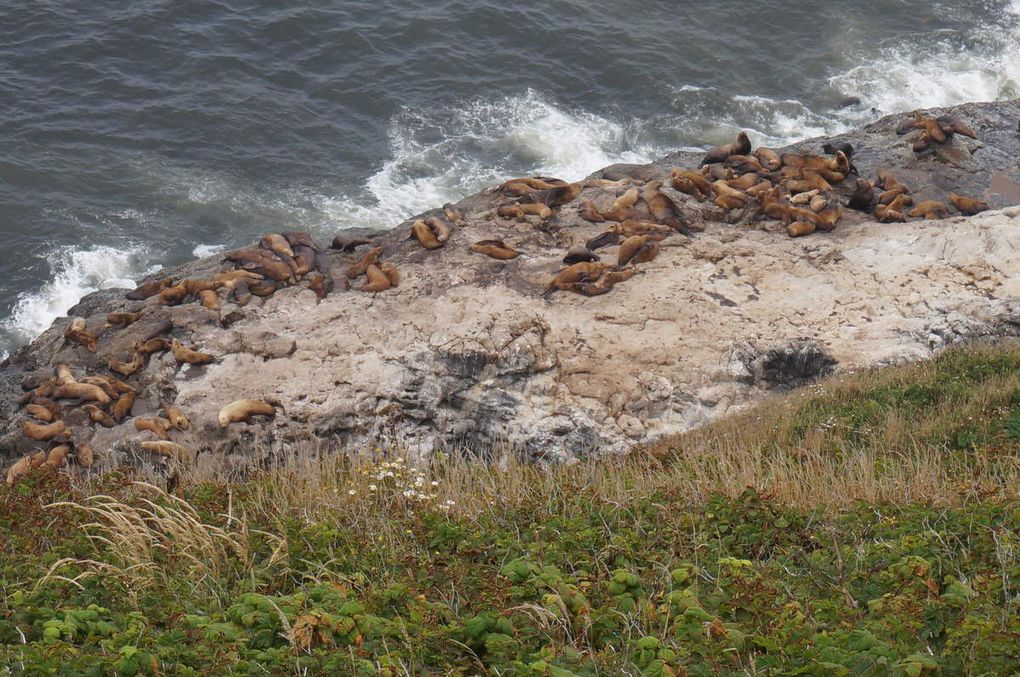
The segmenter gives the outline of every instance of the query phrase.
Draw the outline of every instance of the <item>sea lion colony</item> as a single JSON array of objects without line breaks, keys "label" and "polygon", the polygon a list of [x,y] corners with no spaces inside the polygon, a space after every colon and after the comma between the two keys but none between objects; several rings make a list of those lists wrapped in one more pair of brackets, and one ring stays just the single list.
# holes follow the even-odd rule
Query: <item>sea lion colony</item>
[{"label": "sea lion colony", "polygon": [[[735,214],[741,221],[778,220],[791,238],[834,229],[846,208],[871,213],[878,222],[902,222],[909,218],[944,218],[952,212],[949,204],[931,199],[913,204],[910,190],[888,172],[879,169],[873,179],[860,176],[853,164],[853,148],[848,144],[824,144],[823,155],[779,153],[769,148],[752,149],[749,137],[741,131],[733,143],[713,148],[704,156],[699,169],[672,168],[666,187],[660,179],[590,179],[573,183],[546,177],[513,178],[494,189],[487,222],[498,227],[514,224],[546,233],[557,233],[556,214],[571,205],[582,221],[605,226],[603,231],[581,244],[567,246],[561,267],[541,290],[545,298],[560,290],[588,296],[601,295],[640,272],[637,266],[655,260],[665,239],[698,231],[686,208],[685,196]],[[175,328],[165,309],[194,302],[206,310],[212,322],[220,319],[222,301],[243,308],[253,296],[268,297],[281,288],[303,284],[321,300],[336,289],[378,293],[400,285],[400,273],[394,264],[383,260],[385,250],[371,239],[338,235],[330,244],[333,254],[347,256],[344,274],[334,276],[325,252],[307,232],[267,233],[257,245],[224,253],[221,270],[206,279],[160,279],[142,283],[125,297],[140,304],[136,311],[109,313],[101,326],[90,326],[83,318],[73,318],[64,332],[64,341],[94,354],[106,339],[131,347],[130,354],[108,356],[104,363],[109,373],[78,374],[67,364],[57,365],[52,376],[24,381],[22,434],[36,446],[12,465],[5,476],[8,486],[33,468],[59,469],[70,462],[87,469],[95,462],[90,442],[95,426],[110,428],[130,421],[141,436],[136,448],[170,462],[192,463],[196,453],[173,441],[174,432],[188,429],[188,416],[170,401],[154,416],[132,416],[141,373],[153,355],[169,352],[177,364],[199,368],[218,359],[169,335]],[[433,215],[413,221],[406,239],[432,253],[454,242],[475,254],[508,264],[522,254],[517,245],[492,237],[472,241],[464,214],[449,203]],[[917,154],[950,142],[954,135],[977,136],[963,121],[950,117],[928,118],[917,112],[898,126],[897,134],[919,133],[908,139]],[[257,417],[273,417],[280,405],[259,399],[244,399],[224,404],[216,419],[222,428]],[[990,209],[986,203],[949,192],[950,205],[967,215]],[[615,260],[603,262],[599,250],[617,246]]]}]

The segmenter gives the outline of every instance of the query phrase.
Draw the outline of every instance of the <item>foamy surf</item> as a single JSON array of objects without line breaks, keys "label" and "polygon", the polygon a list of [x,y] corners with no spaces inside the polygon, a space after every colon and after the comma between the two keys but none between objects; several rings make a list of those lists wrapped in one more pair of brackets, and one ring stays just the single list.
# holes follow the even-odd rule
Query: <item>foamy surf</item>
[{"label": "foamy surf", "polygon": [[[85,249],[67,247],[55,249],[48,257],[52,279],[34,292],[21,294],[15,304],[11,316],[0,322],[0,339],[7,343],[3,348],[31,340],[49,327],[55,319],[62,316],[85,295],[103,288],[135,286],[134,279],[154,269],[146,270],[145,251],[141,246],[123,247],[98,246]],[[7,351],[0,351],[0,360],[7,356]]]}]

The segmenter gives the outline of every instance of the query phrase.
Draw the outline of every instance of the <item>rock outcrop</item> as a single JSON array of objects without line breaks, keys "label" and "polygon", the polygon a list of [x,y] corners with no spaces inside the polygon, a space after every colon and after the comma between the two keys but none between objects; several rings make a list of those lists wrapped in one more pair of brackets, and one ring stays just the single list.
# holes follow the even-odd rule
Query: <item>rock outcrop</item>
[{"label": "rock outcrop", "polygon": [[[446,446],[484,450],[507,444],[541,460],[615,452],[711,420],[768,392],[809,382],[832,371],[920,359],[955,341],[1020,334],[1020,207],[1020,101],[960,106],[950,111],[974,128],[979,140],[958,139],[919,155],[895,129],[902,116],[888,118],[834,140],[854,144],[853,160],[863,177],[884,168],[913,189],[915,200],[940,199],[950,191],[981,198],[995,209],[976,216],[882,224],[849,209],[834,231],[791,240],[781,222],[748,218],[668,188],[662,189],[694,236],[674,234],[659,243],[659,254],[603,295],[547,291],[566,251],[607,229],[580,217],[578,205],[587,200],[603,211],[632,184],[668,178],[671,166],[696,167],[700,158],[681,153],[644,166],[616,165],[600,171],[582,193],[547,217],[500,218],[495,211],[503,196],[491,190],[457,204],[464,217],[443,247],[429,251],[409,237],[411,220],[390,232],[367,234],[399,273],[399,285],[376,294],[342,287],[351,263],[366,252],[322,251],[318,262],[337,283],[325,299],[304,285],[291,285],[242,306],[223,298],[219,308],[126,300],[124,290],[107,290],[88,296],[63,319],[0,367],[0,460],[5,466],[19,456],[59,444],[29,440],[23,433],[22,393],[50,377],[58,364],[68,364],[74,378],[110,373],[109,359],[129,360],[136,342],[164,335],[217,358],[208,365],[181,364],[171,351],[155,352],[128,381],[137,393],[128,417],[106,428],[77,412],[68,421],[71,444],[90,447],[100,467],[148,458],[139,442],[157,439],[132,423],[176,405],[191,421],[187,429],[170,431],[171,440],[209,466],[240,469],[309,439],[357,449],[392,445],[421,455]],[[247,397],[273,404],[277,415],[221,426],[216,417],[223,405]],[[159,274],[176,280],[209,277],[225,268],[220,257],[211,257]],[[469,250],[471,243],[499,239],[522,254],[502,261]],[[99,338],[95,352],[64,337],[73,317]],[[107,326],[109,312],[141,312],[140,319],[125,327]],[[817,138],[787,150],[821,153]],[[599,249],[602,260],[616,262],[616,249]]]}]

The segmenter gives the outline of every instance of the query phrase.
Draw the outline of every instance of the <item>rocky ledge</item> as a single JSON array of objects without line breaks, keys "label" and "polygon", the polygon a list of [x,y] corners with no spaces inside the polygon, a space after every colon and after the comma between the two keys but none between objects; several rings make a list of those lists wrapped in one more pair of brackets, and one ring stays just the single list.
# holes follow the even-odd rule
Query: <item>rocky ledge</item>
[{"label": "rocky ledge", "polygon": [[[1020,100],[925,112],[925,121],[949,115],[977,138],[914,127],[896,115],[840,137],[806,141],[780,151],[783,167],[815,163],[828,182],[774,192],[772,209],[765,190],[788,179],[816,181],[816,173],[781,176],[746,159],[727,159],[698,173],[715,185],[706,195],[674,168],[698,169],[701,155],[677,154],[648,165],[614,165],[575,185],[545,180],[510,182],[381,233],[340,233],[333,249],[299,235],[266,239],[264,246],[195,262],[147,280],[152,296],[131,301],[124,290],[104,290],[88,297],[0,367],[0,463],[61,465],[69,460],[98,467],[177,461],[239,471],[310,440],[352,449],[395,446],[424,456],[441,447],[487,450],[506,445],[545,460],[614,452],[708,421],[777,389],[803,384],[831,372],[925,358],[954,341],[1020,334],[1020,119]],[[896,202],[904,222],[878,223],[872,212],[881,195],[901,184],[915,205],[939,200],[950,214],[949,191],[988,203],[988,212],[920,220]],[[841,173],[842,156],[824,154],[822,144],[854,148],[850,160],[868,184]],[[563,273],[568,249],[584,259],[588,242],[600,262]],[[871,189],[864,212],[846,206],[866,187]],[[836,227],[820,217],[832,209]]]}]

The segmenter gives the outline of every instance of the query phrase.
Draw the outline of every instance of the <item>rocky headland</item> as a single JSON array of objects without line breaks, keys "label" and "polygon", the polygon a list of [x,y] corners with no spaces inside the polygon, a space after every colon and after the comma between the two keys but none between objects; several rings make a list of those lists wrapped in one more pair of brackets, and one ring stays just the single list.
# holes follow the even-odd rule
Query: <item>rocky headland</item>
[{"label": "rocky headland", "polygon": [[[805,161],[787,157],[823,157],[831,186],[816,188],[820,209],[809,215],[811,190],[788,191],[774,219],[757,168],[723,161],[708,182],[749,180],[734,202],[693,189],[673,169],[698,170],[703,154],[677,153],[648,165],[613,165],[576,184],[506,184],[405,222],[389,232],[338,232],[337,248],[295,237],[267,241],[263,251],[202,259],[144,280],[164,292],[130,301],[124,289],[92,293],[0,367],[0,466],[35,454],[40,464],[57,449],[80,464],[103,468],[171,459],[219,470],[240,470],[308,442],[351,449],[395,447],[423,456],[441,448],[513,447],[536,459],[560,460],[617,451],[715,419],[774,390],[804,384],[832,372],[923,359],[951,343],[1020,335],[1020,100],[924,111],[923,120],[953,117],[977,138],[906,125],[899,114],[850,133],[778,149],[784,167]],[[915,206],[937,200],[934,218],[909,217],[909,204],[886,222],[880,196],[899,184]],[[592,253],[606,269],[563,276],[565,254],[608,232]],[[865,211],[851,207],[863,184],[838,168],[839,154],[822,149],[850,144],[857,175],[874,180]],[[986,202],[989,210],[966,216],[948,198],[949,192]],[[223,418],[225,405],[255,399],[265,412]],[[618,266],[620,245],[636,247],[633,261]],[[279,283],[263,284],[286,258]],[[829,209],[836,215],[834,225],[814,222]],[[794,238],[799,223],[815,233]]]}]

